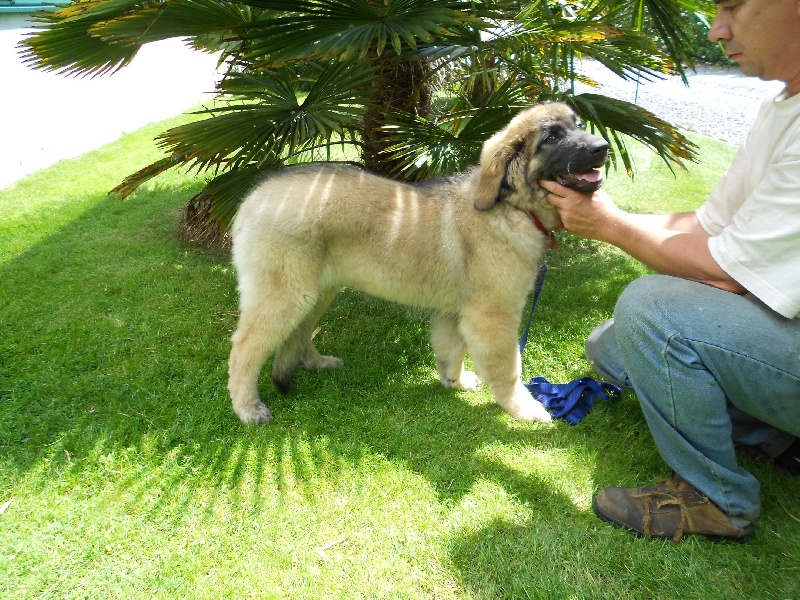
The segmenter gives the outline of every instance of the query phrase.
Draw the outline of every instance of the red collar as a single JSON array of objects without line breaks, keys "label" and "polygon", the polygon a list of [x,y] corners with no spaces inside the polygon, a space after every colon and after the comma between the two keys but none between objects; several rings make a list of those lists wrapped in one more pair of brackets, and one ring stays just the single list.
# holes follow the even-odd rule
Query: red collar
[{"label": "red collar", "polygon": [[537,229],[544,234],[549,237],[551,249],[558,249],[558,244],[557,240],[555,237],[553,232],[547,229],[538,217],[531,211],[527,212],[533,221]]}]

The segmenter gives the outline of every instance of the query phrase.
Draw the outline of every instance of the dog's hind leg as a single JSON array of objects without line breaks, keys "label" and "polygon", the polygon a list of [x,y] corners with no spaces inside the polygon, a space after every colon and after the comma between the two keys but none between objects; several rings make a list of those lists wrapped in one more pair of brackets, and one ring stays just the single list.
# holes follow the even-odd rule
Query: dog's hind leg
[{"label": "dog's hind leg", "polygon": [[464,307],[460,324],[460,330],[465,339],[478,374],[484,379],[498,404],[517,420],[550,422],[551,418],[544,406],[534,398],[521,381],[521,359],[517,343],[518,319],[499,308],[483,305]]},{"label": "dog's hind leg", "polygon": [[232,401],[233,410],[243,423],[261,423],[272,419],[272,412],[260,399],[258,393],[258,380],[260,372],[269,355],[297,328],[310,308],[316,305],[315,294],[301,293],[285,288],[260,289],[255,285],[242,287],[241,313],[237,327],[232,337],[232,347],[229,362],[229,379],[228,386]]},{"label": "dog's hind leg", "polygon": [[479,384],[479,379],[473,372],[464,370],[464,360],[467,350],[467,345],[458,327],[458,317],[454,315],[445,313],[437,313],[431,319],[431,343],[437,360],[437,370],[441,383],[447,388],[466,390],[476,390]]},{"label": "dog's hind leg", "polygon": [[334,289],[322,294],[318,302],[277,350],[273,364],[272,375],[273,381],[277,389],[282,393],[288,393],[296,370],[300,364],[310,370],[315,370],[338,367],[342,365],[341,359],[331,356],[324,356],[320,354],[313,344],[313,333],[317,323],[339,290]]}]

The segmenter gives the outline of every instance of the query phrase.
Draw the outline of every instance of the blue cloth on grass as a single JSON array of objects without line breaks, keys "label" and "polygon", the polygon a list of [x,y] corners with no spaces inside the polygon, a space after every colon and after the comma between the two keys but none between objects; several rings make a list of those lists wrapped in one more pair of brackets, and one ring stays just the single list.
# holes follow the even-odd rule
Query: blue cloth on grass
[{"label": "blue cloth on grass", "polygon": [[621,391],[618,386],[588,377],[579,378],[565,384],[553,384],[543,377],[539,376],[533,378],[528,384],[524,384],[534,397],[541,402],[554,418],[560,418],[573,425],[579,423],[589,412],[597,400],[620,399]]}]

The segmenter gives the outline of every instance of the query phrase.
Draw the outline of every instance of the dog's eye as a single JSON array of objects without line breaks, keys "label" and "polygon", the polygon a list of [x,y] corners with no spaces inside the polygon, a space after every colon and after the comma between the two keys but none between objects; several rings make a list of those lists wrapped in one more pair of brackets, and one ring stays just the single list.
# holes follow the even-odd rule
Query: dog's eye
[{"label": "dog's eye", "polygon": [[580,130],[585,130],[586,128],[585,124],[581,122],[578,122],[577,124],[577,128]]}]

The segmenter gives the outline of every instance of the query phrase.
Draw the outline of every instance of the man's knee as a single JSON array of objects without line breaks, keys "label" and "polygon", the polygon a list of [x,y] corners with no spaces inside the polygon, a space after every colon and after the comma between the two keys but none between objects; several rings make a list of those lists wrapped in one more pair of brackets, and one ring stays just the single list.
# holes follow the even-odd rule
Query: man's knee
[{"label": "man's knee", "polygon": [[587,338],[585,346],[586,358],[595,371],[600,374],[603,379],[627,390],[633,389],[628,379],[616,339],[613,320],[607,320],[596,327]]},{"label": "man's knee", "polygon": [[670,302],[669,298],[672,294],[677,293],[677,288],[686,281],[674,277],[658,275],[648,275],[635,280],[628,285],[619,297],[614,310],[614,319],[622,321],[633,320],[637,322],[660,304],[664,302]]},{"label": "man's knee", "polygon": [[613,319],[609,319],[596,327],[589,335],[585,344],[585,351],[588,362],[594,366],[598,363],[605,363],[605,357],[611,354],[618,354],[613,327]]}]

